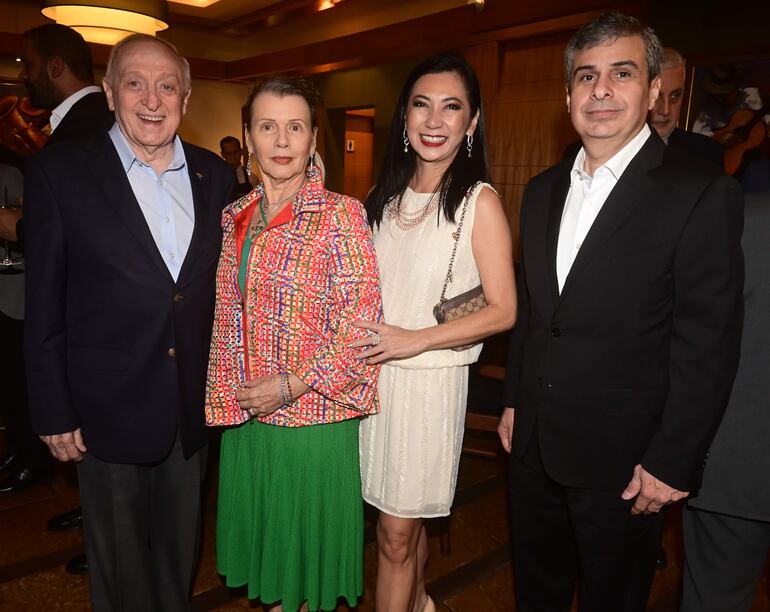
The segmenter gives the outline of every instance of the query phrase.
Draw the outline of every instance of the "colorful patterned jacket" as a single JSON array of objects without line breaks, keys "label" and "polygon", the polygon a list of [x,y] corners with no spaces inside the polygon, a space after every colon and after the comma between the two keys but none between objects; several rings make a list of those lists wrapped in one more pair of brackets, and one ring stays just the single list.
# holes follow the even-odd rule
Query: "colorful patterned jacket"
[{"label": "colorful patterned jacket", "polygon": [[354,320],[381,320],[382,309],[376,258],[363,206],[353,198],[326,191],[316,166],[308,169],[308,179],[291,208],[278,215],[254,241],[249,257],[244,306],[238,278],[242,247],[249,220],[264,192],[261,186],[225,208],[223,215],[223,246],[217,273],[216,304],[207,383],[205,411],[207,425],[236,425],[252,418],[236,401],[235,392],[248,379],[283,372],[293,373],[312,388],[295,401],[257,420],[274,425],[293,427],[335,422],[378,412],[377,366],[367,366],[347,344],[367,333],[351,325]]}]

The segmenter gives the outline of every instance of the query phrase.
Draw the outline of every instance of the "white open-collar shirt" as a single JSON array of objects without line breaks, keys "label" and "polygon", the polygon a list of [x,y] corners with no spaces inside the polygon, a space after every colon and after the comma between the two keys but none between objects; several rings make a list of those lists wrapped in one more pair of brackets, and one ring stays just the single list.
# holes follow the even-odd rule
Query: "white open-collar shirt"
[{"label": "white open-collar shirt", "polygon": [[631,161],[641,149],[651,134],[649,126],[645,123],[639,133],[611,158],[596,170],[591,177],[585,170],[585,150],[581,148],[575,159],[570,175],[570,185],[562,215],[557,246],[556,269],[560,294],[567,277],[581,246],[610,193]]}]

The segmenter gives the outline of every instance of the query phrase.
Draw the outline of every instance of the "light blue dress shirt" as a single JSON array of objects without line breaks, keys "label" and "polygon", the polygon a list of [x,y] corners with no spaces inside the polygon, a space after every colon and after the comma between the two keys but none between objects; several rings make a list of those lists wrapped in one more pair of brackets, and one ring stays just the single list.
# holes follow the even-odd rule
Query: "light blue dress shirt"
[{"label": "light blue dress shirt", "polygon": [[137,158],[116,122],[110,130],[109,134],[120,158],[131,187],[150,230],[155,243],[172,277],[177,280],[192,237],[195,222],[192,188],[183,148],[178,135],[174,140],[174,154],[168,168],[159,175],[147,164]]}]

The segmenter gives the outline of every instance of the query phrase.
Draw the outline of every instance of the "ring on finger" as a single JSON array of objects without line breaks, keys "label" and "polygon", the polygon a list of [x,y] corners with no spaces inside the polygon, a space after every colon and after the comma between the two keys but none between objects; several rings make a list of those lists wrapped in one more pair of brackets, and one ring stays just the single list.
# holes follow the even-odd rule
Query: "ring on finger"
[{"label": "ring on finger", "polygon": [[371,332],[370,335],[371,346],[376,346],[380,343],[381,339],[379,333],[375,332]]}]

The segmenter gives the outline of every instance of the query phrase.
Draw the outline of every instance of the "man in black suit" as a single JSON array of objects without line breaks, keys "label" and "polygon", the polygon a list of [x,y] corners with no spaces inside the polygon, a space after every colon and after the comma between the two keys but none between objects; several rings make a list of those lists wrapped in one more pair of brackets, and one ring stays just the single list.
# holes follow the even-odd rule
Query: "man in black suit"
[{"label": "man in black suit", "polygon": [[686,557],[682,606],[682,612],[700,612],[749,611],[765,566],[770,546],[770,487],[767,476],[770,471],[770,453],[767,448],[770,437],[770,381],[767,374],[770,369],[770,253],[767,248],[770,231],[770,190],[747,195],[745,213],[746,223],[742,241],[746,264],[745,299],[745,321],[739,367],[727,409],[711,446],[700,490],[689,502],[683,516],[683,527]]},{"label": "man in black suit", "polygon": [[736,368],[741,328],[743,267],[741,249],[742,197],[738,184],[714,168],[666,146],[645,122],[658,94],[661,46],[654,32],[630,17],[611,11],[584,25],[571,40],[565,54],[568,111],[584,146],[578,153],[530,181],[520,210],[522,255],[518,288],[519,312],[507,368],[504,413],[498,430],[505,449],[511,451],[510,476],[517,610],[568,611],[579,579],[581,611],[644,611],[658,553],[657,524],[661,507],[685,497],[694,488],[710,442],[723,411]]},{"label": "man in black suit", "polygon": [[222,160],[206,150],[182,142],[176,134],[190,95],[190,67],[169,43],[153,37],[135,34],[113,48],[103,85],[117,121],[111,129],[86,142],[66,143],[42,151],[29,164],[25,195],[27,294],[25,351],[33,426],[58,460],[77,461],[94,610],[187,610],[198,545],[200,513],[200,485],[205,468],[208,434],[203,419],[203,396],[214,304],[215,273],[221,242],[221,212],[234,190],[233,173]]},{"label": "man in black suit", "polygon": [[664,141],[668,145],[715,164],[719,167],[723,168],[723,150],[721,145],[716,141],[701,134],[687,131],[677,127],[681,114],[684,91],[685,77],[685,62],[680,53],[671,48],[664,48],[660,79],[660,92],[654,107],[649,114],[650,124]]},{"label": "man in black suit", "polygon": [[[114,116],[108,108],[104,94],[94,83],[92,61],[89,48],[81,35],[71,28],[56,24],[46,24],[27,31],[23,34],[21,58],[23,64],[22,77],[33,107],[51,111],[51,135],[45,146],[86,137],[109,128],[114,121]],[[0,493],[14,493],[46,477],[49,470],[46,450],[31,430],[26,402],[25,382],[23,376],[9,382],[17,387],[10,395],[19,399],[9,411],[7,422],[11,444],[6,456],[0,459],[0,466],[9,469],[9,475],[0,482]],[[16,231],[3,236],[9,239],[23,241],[23,222],[20,217],[21,209],[5,209],[0,212],[3,218],[0,224]],[[17,334],[3,333],[6,338],[21,337],[22,321],[3,321],[20,329]],[[21,363],[22,348],[20,342],[18,347],[9,347],[9,351],[16,352]]]}]

